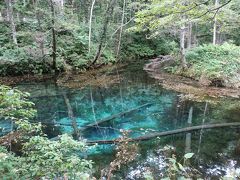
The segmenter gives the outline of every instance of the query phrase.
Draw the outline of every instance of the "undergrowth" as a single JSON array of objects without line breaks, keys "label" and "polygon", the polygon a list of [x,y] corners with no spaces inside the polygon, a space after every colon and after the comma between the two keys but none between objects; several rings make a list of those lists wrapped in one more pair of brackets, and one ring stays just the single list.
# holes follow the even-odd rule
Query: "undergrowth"
[{"label": "undergrowth", "polygon": [[236,87],[236,88],[240,87],[240,47],[229,43],[225,43],[222,45],[211,45],[213,44],[199,46],[190,50],[186,53],[186,59],[188,64],[188,68],[184,71],[176,67],[172,67],[169,69],[172,73],[179,74],[198,80],[202,83],[206,85],[220,86],[229,87]]}]

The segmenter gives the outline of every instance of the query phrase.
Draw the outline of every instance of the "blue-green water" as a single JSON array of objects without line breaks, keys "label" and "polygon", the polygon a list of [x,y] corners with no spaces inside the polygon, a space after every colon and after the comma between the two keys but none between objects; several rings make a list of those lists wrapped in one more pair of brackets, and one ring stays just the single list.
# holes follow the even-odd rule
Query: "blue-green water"
[{"label": "blue-green water", "polygon": [[[131,136],[136,137],[155,132],[171,130],[187,126],[190,109],[192,109],[192,125],[198,125],[211,123],[230,122],[240,121],[240,105],[239,100],[227,99],[221,99],[219,103],[215,104],[197,102],[182,100],[178,93],[164,89],[160,86],[158,82],[150,78],[142,69],[142,64],[132,64],[127,67],[113,70],[113,74],[120,73],[121,81],[117,83],[106,86],[88,86],[83,89],[74,89],[58,86],[54,83],[50,81],[41,83],[29,83],[19,84],[18,88],[24,91],[31,93],[31,99],[35,104],[38,111],[37,117],[35,121],[41,121],[45,126],[44,131],[50,138],[65,133],[70,133],[74,130],[71,125],[72,121],[68,114],[69,108],[66,104],[63,94],[68,98],[75,118],[79,128],[96,121],[137,107],[147,103],[151,103],[151,105],[138,110],[121,117],[115,118],[96,127],[90,128],[82,133],[83,138],[90,140],[97,140],[114,139],[120,136],[119,129],[131,130]],[[144,142],[139,144],[140,151],[137,160],[121,170],[120,177],[127,179],[138,179],[137,174],[149,168],[152,169],[156,177],[161,174],[161,168],[162,157],[156,152],[167,144],[176,148],[176,152],[181,156],[186,152],[190,151],[195,153],[194,165],[206,176],[211,177],[226,173],[232,162],[236,170],[239,166],[240,141],[240,131],[236,128],[220,128],[222,129],[205,130],[186,134],[184,133]],[[104,168],[113,158],[114,153],[112,145],[100,145],[89,151],[89,158],[95,161],[95,167],[99,170]],[[190,140],[186,138],[190,134]]]}]

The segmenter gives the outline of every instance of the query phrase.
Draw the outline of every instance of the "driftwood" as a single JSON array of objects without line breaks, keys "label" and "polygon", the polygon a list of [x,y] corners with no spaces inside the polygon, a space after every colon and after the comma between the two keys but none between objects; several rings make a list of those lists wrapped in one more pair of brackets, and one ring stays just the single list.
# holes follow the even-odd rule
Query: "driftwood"
[{"label": "driftwood", "polygon": [[[188,132],[200,130],[205,129],[220,128],[234,126],[240,126],[240,122],[234,122],[232,123],[228,123],[212,124],[202,125],[189,127],[173,130],[162,132],[156,133],[152,133],[144,136],[136,137],[138,138],[133,138],[130,140],[128,141],[132,142],[139,141],[144,141],[152,139],[157,137],[161,137],[171,135]],[[87,141],[87,144],[91,145],[92,144],[111,144],[118,143],[119,141],[119,139],[115,139],[113,140],[101,140],[91,141]]]},{"label": "driftwood", "polygon": [[81,131],[88,129],[88,128],[96,126],[103,123],[119,117],[121,117],[125,115],[139,110],[140,109],[144,108],[145,107],[151,106],[153,104],[149,103],[145,103],[147,104],[144,104],[135,108],[119,113],[108,117],[104,118],[100,120],[97,120],[96,122],[89,124],[82,128],[79,128],[80,132]]}]

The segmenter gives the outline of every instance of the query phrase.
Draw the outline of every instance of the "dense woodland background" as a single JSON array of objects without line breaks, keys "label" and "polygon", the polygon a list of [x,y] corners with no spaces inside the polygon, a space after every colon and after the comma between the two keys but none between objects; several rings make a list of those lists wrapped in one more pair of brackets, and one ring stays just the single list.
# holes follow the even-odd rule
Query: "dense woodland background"
[{"label": "dense woodland background", "polygon": [[240,0],[196,0],[192,1],[184,0],[165,0],[161,1],[153,0],[103,0],[99,1],[83,0],[5,0],[0,2],[0,21],[1,25],[0,40],[1,45],[0,52],[1,67],[0,73],[2,75],[40,74],[55,71],[82,70],[94,64],[105,64],[127,59],[155,57],[159,55],[172,54],[177,54],[182,61],[182,66],[186,66],[185,53],[185,49],[190,49],[203,44],[222,44],[227,41],[236,45],[240,44],[239,27]]}]

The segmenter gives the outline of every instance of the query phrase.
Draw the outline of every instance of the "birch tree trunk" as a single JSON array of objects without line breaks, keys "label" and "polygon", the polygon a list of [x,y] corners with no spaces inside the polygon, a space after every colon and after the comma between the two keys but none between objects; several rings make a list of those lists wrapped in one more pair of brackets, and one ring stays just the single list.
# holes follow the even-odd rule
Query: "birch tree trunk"
[{"label": "birch tree trunk", "polygon": [[187,47],[189,50],[192,46],[192,22],[189,22],[188,27],[188,38]]},{"label": "birch tree trunk", "polygon": [[12,0],[5,0],[7,7],[7,11],[8,11],[7,13],[9,17],[10,27],[11,25],[11,31],[13,42],[16,46],[18,45],[17,41],[16,32],[16,26],[14,20],[13,9],[12,4]]},{"label": "birch tree trunk", "polygon": [[123,29],[123,27],[125,15],[126,0],[123,0],[123,7],[122,14],[121,25],[120,29],[119,38],[117,50],[116,56],[118,57],[119,55],[121,45],[121,41]]},{"label": "birch tree trunk", "polygon": [[[216,14],[214,18],[214,22],[213,33],[213,44],[216,45],[217,43],[217,11]],[[217,8],[219,4],[219,0],[215,0],[215,7]]]},{"label": "birch tree trunk", "polygon": [[89,25],[89,47],[88,45],[89,49],[88,47],[89,53],[90,55],[91,49],[91,39],[92,25],[92,19],[93,11],[95,3],[96,0],[93,0],[92,3],[90,12]]},{"label": "birch tree trunk", "polygon": [[181,65],[183,69],[185,69],[187,65],[186,65],[185,50],[185,44],[186,28],[184,24],[181,28],[180,33],[180,49],[181,61]]}]

